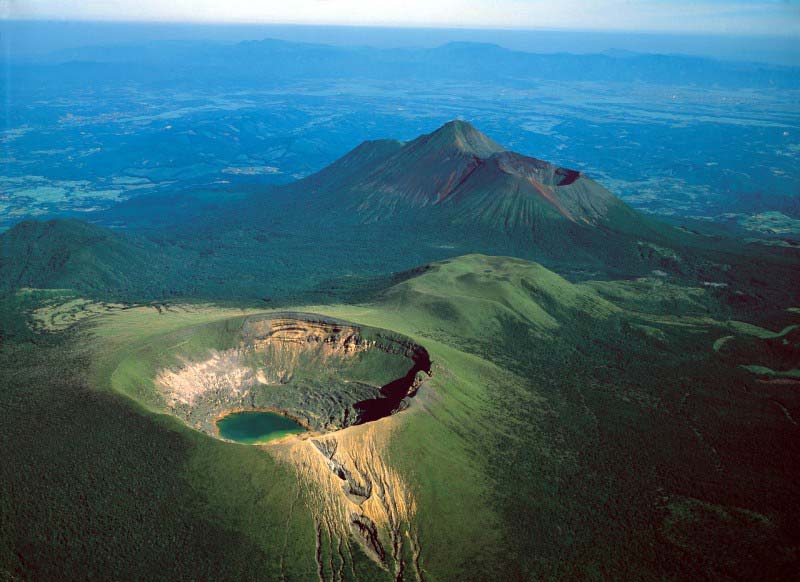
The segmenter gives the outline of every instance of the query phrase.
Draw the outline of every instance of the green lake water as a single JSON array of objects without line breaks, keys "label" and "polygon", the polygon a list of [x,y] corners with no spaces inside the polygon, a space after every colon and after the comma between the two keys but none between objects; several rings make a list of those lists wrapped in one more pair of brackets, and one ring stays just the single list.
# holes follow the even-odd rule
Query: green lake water
[{"label": "green lake water", "polygon": [[227,415],[216,422],[221,437],[245,444],[253,444],[262,443],[288,435],[304,432],[304,428],[291,419],[276,413],[261,411],[244,411]]}]

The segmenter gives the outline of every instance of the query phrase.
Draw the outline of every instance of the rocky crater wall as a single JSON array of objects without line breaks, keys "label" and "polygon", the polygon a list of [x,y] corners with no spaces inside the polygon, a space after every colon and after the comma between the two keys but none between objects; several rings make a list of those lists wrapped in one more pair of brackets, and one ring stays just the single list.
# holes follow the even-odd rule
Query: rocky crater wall
[{"label": "rocky crater wall", "polygon": [[379,419],[404,409],[430,371],[430,359],[427,350],[409,339],[389,331],[352,324],[313,314],[286,312],[249,317],[243,321],[235,347],[222,351],[210,350],[204,360],[181,359],[180,364],[159,370],[154,381],[170,411],[189,425],[217,437],[216,420],[227,413],[244,410],[268,410],[286,415],[313,432],[323,433]]}]

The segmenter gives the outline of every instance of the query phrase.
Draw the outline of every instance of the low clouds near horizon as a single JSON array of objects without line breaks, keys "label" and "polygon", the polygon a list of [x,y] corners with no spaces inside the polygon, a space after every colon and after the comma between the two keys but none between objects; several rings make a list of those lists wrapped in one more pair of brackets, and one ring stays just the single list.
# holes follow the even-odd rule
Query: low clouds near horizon
[{"label": "low clouds near horizon", "polygon": [[15,19],[97,20],[192,22],[272,23],[516,28],[546,28],[584,30],[605,30],[800,35],[800,2],[794,0],[561,0],[557,2],[537,0],[352,0],[232,0],[223,3],[216,0],[68,0],[6,0],[3,17]]}]

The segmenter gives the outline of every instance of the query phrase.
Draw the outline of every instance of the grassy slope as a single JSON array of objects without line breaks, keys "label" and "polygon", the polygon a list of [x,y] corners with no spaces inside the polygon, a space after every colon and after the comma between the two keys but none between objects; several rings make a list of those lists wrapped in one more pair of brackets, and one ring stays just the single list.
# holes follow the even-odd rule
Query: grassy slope
[{"label": "grassy slope", "polygon": [[[421,512],[421,544],[431,548],[431,564],[424,566],[433,575],[486,571],[487,576],[496,562],[490,555],[499,545],[499,522],[482,500],[488,493],[480,483],[479,470],[468,444],[452,438],[452,430],[458,431],[459,417],[465,422],[481,400],[480,386],[474,378],[495,376],[502,371],[479,359],[441,345],[440,349],[458,363],[452,369],[467,371],[457,376],[442,366],[437,371],[437,386],[449,393],[446,425],[441,423],[439,415],[407,415],[424,421],[421,426],[411,428],[423,443],[437,442],[439,446],[426,454],[414,443],[397,457],[421,491],[429,492],[433,498],[426,500],[432,510]],[[97,383],[110,382],[113,387],[143,403],[155,412],[160,407],[151,380],[158,368],[174,363],[176,352],[190,358],[211,348],[224,349],[233,336],[230,332],[241,325],[241,317],[236,310],[203,308],[191,311],[177,310],[161,315],[153,309],[137,309],[135,313],[118,313],[105,318],[97,329],[98,337],[111,341],[97,373]],[[403,325],[390,317],[371,318],[363,309],[335,306],[312,310],[347,319],[347,315],[360,315],[359,324],[392,323],[397,330]],[[229,456],[223,460],[226,468],[242,463],[242,471],[257,483],[263,480],[251,472],[252,459],[245,460],[237,454],[247,447],[217,443],[205,438],[216,446],[222,445]],[[312,558],[314,541],[298,539],[293,540],[290,549],[302,564]],[[309,527],[314,524],[310,515],[295,508]],[[365,563],[360,566],[368,571],[368,580],[378,574]],[[193,432],[173,420],[174,429],[180,432]],[[218,499],[214,483],[207,486],[211,498]],[[197,472],[197,478],[206,479],[207,471],[206,467]],[[239,523],[247,536],[252,533],[248,525]],[[286,512],[288,507],[284,504],[275,510]],[[263,517],[262,525],[271,522],[269,516]],[[236,515],[242,508],[229,507]],[[269,541],[260,539],[270,547]]]},{"label": "grassy slope", "polygon": [[[2,530],[3,568],[12,574],[48,579],[91,576],[102,578],[276,579],[283,572],[297,580],[314,576],[313,558],[303,549],[313,542],[313,525],[297,499],[300,487],[292,471],[251,447],[231,447],[184,428],[173,418],[155,414],[128,398],[107,389],[111,370],[121,384],[132,376],[130,351],[156,345],[157,350],[168,347],[152,340],[178,328],[234,316],[238,312],[203,308],[164,317],[154,308],[140,308],[98,329],[98,339],[89,350],[84,332],[57,336],[37,336],[36,343],[5,344],[2,366],[15,372],[3,389],[4,439]],[[189,342],[212,342],[220,340],[186,333]],[[294,540],[283,561],[280,557],[287,539]]]},{"label": "grassy slope", "polygon": [[[230,528],[266,552],[270,560],[270,567],[262,569],[243,563],[239,566],[255,579],[274,579],[284,575],[289,579],[310,579],[316,576],[316,565],[313,558],[314,538],[314,521],[308,510],[304,483],[299,482],[292,468],[278,462],[271,456],[253,447],[219,442],[189,428],[165,413],[151,381],[158,369],[175,364],[181,358],[195,359],[205,356],[209,349],[223,350],[235,346],[243,318],[255,311],[203,305],[172,308],[161,311],[151,308],[139,308],[126,312],[116,312],[99,321],[93,332],[96,338],[98,361],[93,370],[93,385],[123,393],[156,415],[174,431],[189,439],[193,446],[186,462],[185,476],[197,493],[222,515]],[[377,579],[383,574],[365,555],[356,552],[357,562],[352,566],[361,579]]]},{"label": "grassy slope", "polygon": [[[758,383],[752,375],[715,354],[711,345],[731,327],[714,324],[715,311],[705,292],[647,282],[575,286],[539,266],[519,260],[469,255],[440,265],[395,286],[375,305],[301,308],[406,334],[430,350],[436,373],[415,399],[412,410],[397,417],[390,458],[415,487],[422,568],[430,579],[629,576],[641,578],[779,575],[797,566],[792,547],[797,538],[796,444],[775,449],[774,442],[792,443],[795,429],[773,399],[796,417],[800,402],[787,390]],[[186,351],[225,346],[226,327],[239,321],[243,312],[209,307],[159,312],[149,307],[118,313],[99,320],[92,391],[82,370],[88,363],[65,351],[43,352],[49,367],[32,360],[42,347],[30,348],[27,356],[4,350],[5,366],[30,361],[15,388],[3,393],[14,422],[6,438],[29,443],[8,467],[31,467],[4,476],[3,518],[7,570],[31,573],[31,561],[47,565],[63,559],[62,546],[79,557],[70,563],[105,576],[145,575],[180,538],[181,558],[173,567],[200,576],[217,560],[232,578],[271,577],[281,565],[301,580],[313,575],[313,524],[291,471],[256,449],[217,442],[106,390],[110,383],[152,407],[146,380],[172,345]],[[29,385],[37,386],[36,400],[46,448],[28,422]],[[69,496],[38,482],[42,474],[76,485]],[[90,551],[94,540],[111,548],[123,545],[115,561]],[[40,540],[33,545],[11,528],[21,522]],[[103,474],[103,488],[81,480],[83,475]],[[371,580],[377,573],[364,558],[360,577]],[[73,370],[54,384],[51,369]],[[681,305],[676,316],[664,316],[664,305]],[[53,412],[49,401],[63,402],[66,412]],[[63,540],[46,538],[51,531],[65,532]]]},{"label": "grassy slope", "polygon": [[[108,579],[258,579],[278,577],[280,565],[276,557],[287,532],[299,540],[311,540],[312,533],[300,509],[292,520],[275,508],[290,506],[297,487],[292,475],[252,449],[225,451],[220,445],[187,432],[175,431],[174,422],[151,415],[119,395],[89,388],[84,371],[90,364],[90,354],[74,354],[74,347],[59,342],[5,347],[2,354],[2,368],[16,371],[3,386],[2,499],[0,526],[2,572],[24,578],[47,579],[93,578]],[[281,525],[273,528],[247,526],[251,519]],[[308,572],[291,563],[298,578]]]},{"label": "grassy slope", "polygon": [[[426,413],[403,417],[405,429],[393,444],[397,462],[418,478],[420,497],[423,541],[432,531],[436,547],[459,548],[454,555],[430,551],[425,560],[431,571],[451,575],[542,577],[587,577],[619,575],[643,578],[785,574],[797,565],[794,556],[797,488],[792,475],[797,468],[791,452],[773,449],[774,442],[788,442],[795,429],[771,402],[777,397],[796,413],[800,404],[796,395],[773,392],[744,371],[712,357],[712,343],[729,325],[717,323],[708,292],[650,282],[575,286],[536,265],[521,261],[472,256],[461,258],[393,288],[385,302],[372,310],[348,309],[340,315],[407,333],[429,348],[440,375],[420,402]],[[630,310],[639,296],[642,313],[625,312],[599,297],[594,287],[602,287],[607,296],[627,296]],[[665,305],[680,305],[675,316],[663,316]],[[450,498],[441,494],[444,483],[459,490]],[[492,522],[501,529],[487,531]]]}]

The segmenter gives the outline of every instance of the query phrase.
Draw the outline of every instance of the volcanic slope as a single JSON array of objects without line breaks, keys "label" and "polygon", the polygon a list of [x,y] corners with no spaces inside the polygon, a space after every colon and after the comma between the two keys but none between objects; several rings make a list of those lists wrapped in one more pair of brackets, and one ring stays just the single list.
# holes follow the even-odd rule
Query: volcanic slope
[{"label": "volcanic slope", "polygon": [[27,287],[77,289],[84,293],[103,294],[112,289],[130,296],[147,296],[157,289],[161,294],[170,277],[180,278],[186,275],[180,261],[175,260],[158,246],[145,238],[117,232],[74,219],[58,219],[45,222],[30,220],[21,223],[0,236],[0,293]]},{"label": "volcanic slope", "polygon": [[410,232],[419,240],[471,246],[476,249],[505,250],[519,256],[605,260],[623,250],[629,262],[643,262],[636,240],[658,241],[681,237],[670,229],[645,218],[617,198],[605,188],[579,171],[559,167],[547,162],[506,150],[467,122],[456,120],[406,143],[388,140],[365,142],[321,172],[283,188],[287,213],[291,216],[293,210],[311,221],[320,216],[327,224],[350,223],[384,225],[389,239],[397,239]]},{"label": "volcanic slope", "polygon": [[[338,316],[403,332],[427,348],[434,363],[432,379],[418,392],[409,410],[386,421],[396,426],[385,457],[412,488],[415,513],[412,520],[420,570],[434,578],[585,579],[599,572],[630,579],[694,578],[699,571],[712,578],[780,577],[795,569],[796,515],[795,450],[776,450],[774,442],[793,442],[800,401],[788,384],[765,383],[759,375],[714,353],[714,340],[745,325],[728,319],[712,289],[684,286],[655,275],[631,281],[573,284],[538,264],[512,258],[471,255],[431,264],[388,291],[375,305],[330,308]],[[798,321],[795,311],[784,311],[783,327]]]},{"label": "volcanic slope", "polygon": [[299,181],[249,198],[223,217],[215,217],[215,228],[221,240],[246,227],[256,230],[263,236],[280,235],[269,242],[279,245],[296,240],[308,245],[322,236],[365,266],[375,261],[394,271],[448,257],[472,253],[513,256],[534,260],[575,280],[604,275],[613,277],[636,276],[658,270],[696,280],[700,277],[720,283],[738,277],[749,284],[753,260],[762,261],[760,273],[773,272],[773,276],[788,277],[799,259],[796,252],[767,254],[725,237],[708,236],[673,227],[640,214],[582,172],[509,151],[465,121],[455,120],[411,141],[381,140],[365,142],[320,172]]},{"label": "volcanic slope", "polygon": [[[368,305],[296,305],[296,311],[399,334],[430,353],[432,372],[400,412],[379,420],[260,447],[223,442],[175,417],[158,382],[161,369],[177,369],[239,345],[243,320],[280,315],[207,306],[133,307],[88,320],[82,326],[92,348],[92,375],[76,388],[60,383],[56,393],[62,400],[89,390],[135,412],[140,426],[121,431],[104,427],[103,447],[62,446],[58,433],[76,424],[76,417],[47,410],[47,377],[70,378],[49,368],[34,382],[15,379],[1,397],[8,398],[8,436],[20,444],[19,461],[2,465],[25,469],[2,474],[10,500],[4,509],[10,522],[26,522],[26,537],[3,529],[4,569],[23,577],[32,557],[27,535],[43,539],[55,526],[76,532],[72,537],[33,546],[39,567],[80,565],[100,577],[141,578],[149,562],[133,543],[112,563],[78,539],[111,548],[138,534],[139,497],[109,509],[90,484],[78,478],[108,463],[122,468],[148,467],[154,478],[188,483],[160,525],[147,522],[148,539],[161,539],[198,516],[224,526],[241,551],[205,544],[197,535],[185,538],[181,562],[223,562],[242,579],[268,575],[297,579],[584,579],[600,572],[635,579],[694,578],[699,571],[712,578],[780,577],[796,570],[797,500],[797,422],[800,406],[792,378],[770,383],[741,364],[763,363],[729,356],[718,339],[739,333],[744,324],[728,321],[711,288],[687,288],[659,275],[623,282],[572,283],[538,264],[512,258],[472,255],[430,264],[413,272]],[[147,436],[174,440],[169,466],[148,464],[153,448],[130,447]],[[73,496],[42,484],[40,466],[53,446],[63,460],[49,468],[52,479],[76,484]],[[110,472],[100,492],[131,486],[123,471]],[[30,424],[25,398],[40,397],[36,412],[51,422]],[[80,411],[81,426],[107,410],[97,406]],[[786,311],[777,332],[799,322],[795,311]],[[95,432],[71,433],[76,442],[93,441]],[[161,555],[171,547],[149,545],[140,550]],[[123,533],[107,524],[131,523]],[[82,511],[73,511],[74,499],[82,499]],[[31,489],[45,497],[28,498]]]},{"label": "volcanic slope", "polygon": [[464,221],[484,224],[509,230],[528,229],[535,232],[541,221],[557,219],[587,225],[605,224],[625,218],[633,222],[639,216],[599,184],[577,171],[567,169],[530,157],[508,151],[465,121],[454,120],[434,131],[406,143],[391,141],[365,142],[321,173],[293,185],[303,190],[309,189],[324,198],[331,197],[366,220],[383,220],[404,210],[434,207],[458,207]]},{"label": "volcanic slope", "polygon": [[[800,257],[796,250],[768,248],[675,228],[642,216],[584,174],[506,150],[466,122],[455,121],[406,143],[393,140],[368,141],[318,173],[293,184],[253,194],[191,217],[182,223],[138,233],[122,233],[74,221],[32,222],[21,224],[0,235],[0,289],[10,291],[26,286],[43,288],[68,287],[86,293],[152,299],[179,296],[214,298],[289,299],[288,305],[322,296],[337,300],[365,290],[371,278],[373,291],[387,286],[387,276],[427,263],[469,253],[513,256],[536,261],[574,280],[639,276],[656,270],[692,281],[707,281],[730,291],[731,300],[750,308],[767,304],[781,307],[797,287]],[[47,247],[44,241],[58,235],[58,247]],[[774,280],[787,281],[786,286],[771,285]]]}]

